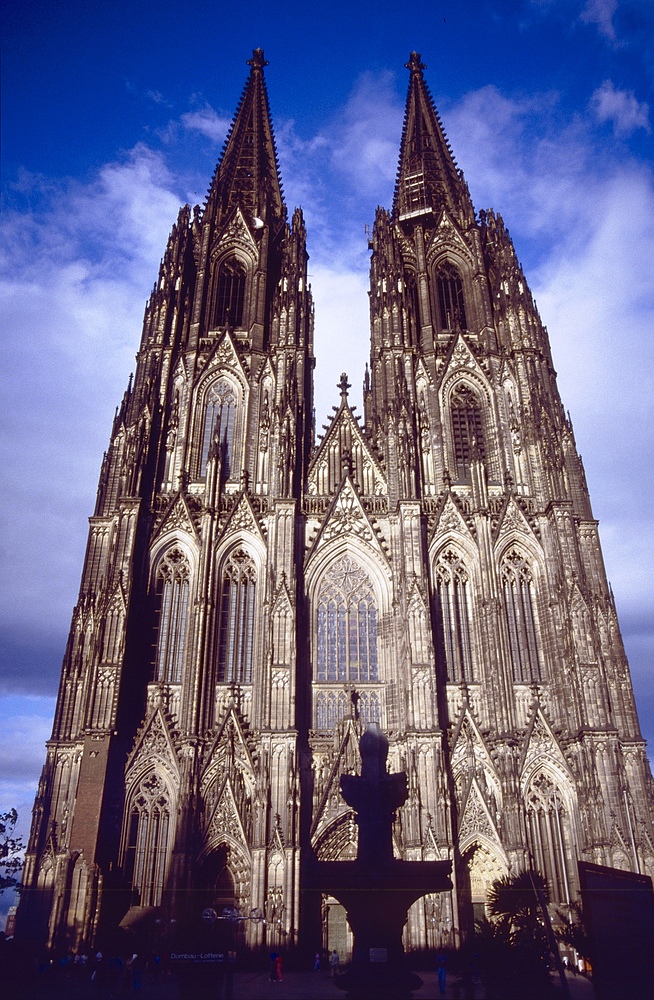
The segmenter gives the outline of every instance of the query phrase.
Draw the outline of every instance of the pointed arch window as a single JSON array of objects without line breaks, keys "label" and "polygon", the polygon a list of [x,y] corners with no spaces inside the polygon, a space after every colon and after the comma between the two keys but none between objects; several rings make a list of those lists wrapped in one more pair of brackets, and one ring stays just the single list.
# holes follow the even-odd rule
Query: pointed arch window
[{"label": "pointed arch window", "polygon": [[542,673],[538,645],[534,583],[531,572],[524,558],[514,550],[503,561],[501,571],[503,587],[505,614],[507,623],[511,661],[514,680],[518,682],[534,682],[542,679]]},{"label": "pointed arch window", "polygon": [[467,329],[463,288],[461,276],[457,268],[449,262],[444,262],[436,271],[436,285],[438,301],[440,324],[441,330],[452,330],[458,327]]},{"label": "pointed arch window", "polygon": [[451,397],[451,412],[454,454],[458,479],[464,479],[468,477],[470,463],[474,455],[478,455],[483,461],[485,457],[485,446],[483,428],[482,408],[478,396],[466,383],[460,383],[453,391]]},{"label": "pointed arch window", "polygon": [[465,566],[459,556],[451,550],[447,550],[439,559],[436,568],[436,597],[442,644],[444,650],[448,681],[455,683],[469,682],[477,680],[472,652],[471,629],[472,618],[469,579]]},{"label": "pointed arch window", "polygon": [[238,550],[229,557],[224,567],[222,576],[217,637],[217,679],[219,683],[252,684],[256,601],[256,569],[250,556],[244,550]]},{"label": "pointed arch window", "polygon": [[246,269],[243,263],[237,259],[232,257],[222,262],[219,268],[217,282],[213,322],[214,327],[227,327],[236,328],[242,325],[246,279]]},{"label": "pointed arch window", "polygon": [[563,796],[545,772],[540,772],[532,779],[527,795],[527,833],[530,851],[536,868],[547,878],[552,903],[567,904],[571,901],[570,888],[571,881],[570,872],[570,823]]},{"label": "pointed arch window", "polygon": [[318,593],[317,622],[317,681],[347,681],[372,682],[378,680],[377,631],[377,609],[371,581],[365,572],[349,556],[343,556],[325,574]]},{"label": "pointed arch window", "polygon": [[161,904],[168,862],[171,827],[171,812],[169,796],[164,781],[154,772],[150,772],[140,782],[132,796],[126,815],[127,819],[123,856],[123,873],[132,891],[132,905],[157,906]]},{"label": "pointed arch window", "polygon": [[225,380],[221,380],[212,385],[207,392],[202,444],[200,475],[206,475],[206,467],[210,450],[214,442],[220,450],[221,467],[223,476],[229,479],[233,458],[234,436],[236,408],[236,397],[233,387]]},{"label": "pointed arch window", "polygon": [[154,673],[156,681],[167,683],[180,683],[182,679],[188,627],[190,575],[188,561],[181,551],[176,548],[168,552],[159,564],[155,584],[155,624],[156,634],[155,669]]}]

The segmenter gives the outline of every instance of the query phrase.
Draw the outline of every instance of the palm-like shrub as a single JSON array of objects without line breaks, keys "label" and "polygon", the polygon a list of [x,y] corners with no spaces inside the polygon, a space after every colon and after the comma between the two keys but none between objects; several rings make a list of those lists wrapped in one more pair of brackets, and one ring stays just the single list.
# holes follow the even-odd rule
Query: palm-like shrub
[{"label": "palm-like shrub", "polygon": [[542,912],[541,901],[545,904],[549,903],[549,891],[546,879],[537,871],[529,869],[511,875],[506,875],[494,881],[488,891],[487,902],[491,915],[496,918],[507,920],[514,929],[530,931],[541,925]]},{"label": "palm-like shrub", "polygon": [[549,984],[549,946],[542,918],[542,905],[549,901],[549,893],[546,881],[538,871],[528,870],[498,879],[492,884],[487,897],[491,920],[484,919],[476,922],[475,945],[487,984],[498,997],[524,996],[524,989],[530,989],[530,995],[536,996],[539,985],[546,989]]}]

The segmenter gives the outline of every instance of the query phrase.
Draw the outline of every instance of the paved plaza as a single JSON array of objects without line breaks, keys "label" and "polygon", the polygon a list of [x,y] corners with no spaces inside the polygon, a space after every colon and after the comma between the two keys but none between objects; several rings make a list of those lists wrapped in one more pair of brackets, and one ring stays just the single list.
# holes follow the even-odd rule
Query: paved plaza
[{"label": "paved plaza", "polygon": [[[118,983],[93,983],[88,974],[74,974],[69,977],[52,978],[42,975],[32,983],[18,984],[11,994],[18,1000],[126,1000],[137,997],[141,1000],[180,1000],[180,989],[176,976],[156,979],[147,974],[142,977],[139,989],[135,989],[130,975]],[[320,973],[291,971],[283,974],[282,982],[271,982],[266,971],[237,972],[233,976],[231,991],[227,989],[227,983],[216,980],[215,989],[207,994],[207,1000],[338,1000],[344,996],[330,976]],[[439,992],[436,971],[420,971],[423,986],[412,995],[418,1000],[497,1000],[484,991],[479,981],[475,983],[473,992],[465,991],[463,984],[457,975],[448,975],[445,994]],[[571,1000],[595,1000],[595,994],[591,983],[585,977],[569,975],[568,981]],[[551,993],[552,1000],[563,998],[559,989]],[[519,1000],[531,1000],[527,991]],[[380,995],[379,1000],[393,1000],[392,996],[384,997]]]}]

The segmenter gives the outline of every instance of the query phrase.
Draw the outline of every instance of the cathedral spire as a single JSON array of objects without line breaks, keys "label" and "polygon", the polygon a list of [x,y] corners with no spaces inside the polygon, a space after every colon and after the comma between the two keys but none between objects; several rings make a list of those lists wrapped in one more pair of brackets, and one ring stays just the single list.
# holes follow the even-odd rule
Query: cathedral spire
[{"label": "cathedral spire", "polygon": [[458,215],[462,208],[468,208],[469,196],[461,174],[457,167],[423,74],[425,67],[418,52],[412,52],[407,66],[410,74],[394,199],[393,215],[401,220],[431,215],[440,205],[446,205],[450,211]]},{"label": "cathedral spire", "polygon": [[217,167],[209,193],[208,204],[225,216],[238,204],[250,223],[253,219],[265,221],[270,211],[278,219],[286,216],[264,73],[265,61],[263,49],[254,49],[248,64],[251,70],[224,145],[222,157]]}]

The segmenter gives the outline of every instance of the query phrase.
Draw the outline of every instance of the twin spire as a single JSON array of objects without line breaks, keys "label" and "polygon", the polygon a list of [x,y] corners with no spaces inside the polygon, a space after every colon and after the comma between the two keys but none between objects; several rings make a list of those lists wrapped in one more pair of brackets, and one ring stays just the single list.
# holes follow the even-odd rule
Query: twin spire
[{"label": "twin spire", "polygon": [[414,219],[431,214],[441,205],[447,206],[450,211],[457,214],[469,197],[460,172],[457,167],[440,119],[422,72],[426,67],[421,60],[420,54],[414,51],[405,65],[410,73],[392,215],[400,221]]},{"label": "twin spire", "polygon": [[[265,61],[263,49],[254,49],[248,64],[251,70],[225,143],[209,195],[209,201],[217,200],[224,215],[238,203],[245,214],[265,221],[270,214],[279,219],[285,218],[286,214],[264,74]],[[469,198],[423,75],[424,66],[418,52],[412,52],[407,66],[410,74],[392,215],[402,221],[432,214],[442,203],[456,214]]]},{"label": "twin spire", "polygon": [[209,194],[209,203],[217,200],[224,216],[238,204],[247,217],[271,222],[285,218],[286,214],[263,68],[269,63],[265,60],[263,50],[259,48],[254,50],[248,64],[251,69],[223,148],[222,158],[217,168]]}]

